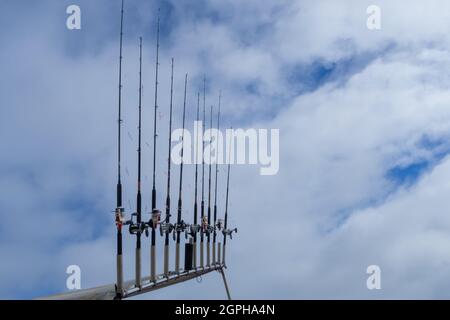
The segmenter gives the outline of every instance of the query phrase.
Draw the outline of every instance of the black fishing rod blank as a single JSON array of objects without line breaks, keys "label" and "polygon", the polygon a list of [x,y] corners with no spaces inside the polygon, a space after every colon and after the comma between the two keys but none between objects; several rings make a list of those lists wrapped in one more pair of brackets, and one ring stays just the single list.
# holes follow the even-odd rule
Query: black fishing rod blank
[{"label": "black fishing rod blank", "polygon": [[138,144],[138,180],[137,184],[138,188],[137,195],[137,224],[138,228],[136,231],[137,240],[136,245],[136,287],[141,287],[141,236],[142,228],[141,223],[142,215],[141,206],[142,208],[141,185],[141,141],[142,109],[142,36],[140,39],[140,60],[139,83],[139,111]]},{"label": "black fishing rod blank", "polygon": [[[213,227],[214,225],[213,234],[213,240],[212,255],[213,265],[216,265],[217,261],[216,260],[216,245],[217,229],[219,228],[220,231],[221,224],[217,225],[217,204],[218,182],[218,164],[219,160],[217,155],[216,157],[215,170],[215,176],[214,207],[214,218]],[[217,122],[217,126],[216,147],[216,151],[218,154],[219,146],[218,137],[220,130],[220,119],[221,103],[221,99],[222,95],[220,91],[219,97],[218,110]]]},{"label": "black fishing rod blank", "polygon": [[202,133],[202,184],[201,207],[201,229],[200,233],[201,237],[200,246],[200,267],[204,269],[204,241],[205,222],[205,217],[204,194],[204,164],[205,166],[204,157],[204,141],[203,137],[204,131],[206,100],[206,77],[204,77],[203,96],[203,110]]},{"label": "black fishing rod blank", "polygon": [[161,211],[157,209],[156,202],[156,157],[157,129],[157,120],[158,98],[158,92],[159,60],[160,34],[160,10],[158,10],[157,35],[156,61],[155,92],[154,119],[153,147],[153,174],[152,197],[152,207],[151,218],[149,224],[152,230],[151,235],[151,250],[150,254],[151,258],[150,265],[150,280],[155,283],[156,279],[156,229],[160,220]]},{"label": "black fishing rod blank", "polygon": [[180,238],[181,238],[180,234],[185,231],[187,227],[185,223],[182,219],[182,192],[183,176],[184,154],[184,135],[185,125],[186,109],[187,87],[188,76],[186,73],[185,80],[184,100],[183,107],[183,114],[182,129],[183,127],[182,136],[181,161],[180,171],[179,190],[178,208],[177,217],[177,222],[175,227],[176,235],[176,250],[175,271],[176,273],[180,273]]},{"label": "black fishing rod blank", "polygon": [[122,120],[121,115],[122,107],[121,109],[122,95],[122,65],[123,33],[124,11],[124,0],[122,0],[121,11],[120,39],[119,70],[119,86],[118,109],[118,180],[116,188],[116,198],[115,221],[117,229],[117,240],[116,273],[116,299],[121,299],[123,295],[123,267],[122,244],[122,228],[124,220],[124,209],[122,206],[122,195],[121,172],[121,128]]},{"label": "black fishing rod blank", "polygon": [[[237,228],[231,230],[227,229],[228,221],[228,214],[229,192],[230,175],[231,161],[231,151],[232,141],[229,141],[230,147],[229,145],[228,163],[227,182],[226,193],[226,197],[225,214],[224,227],[222,232],[224,237],[223,240],[223,250],[222,255],[223,253],[222,262],[223,266],[226,267],[226,242],[228,235],[232,240],[232,234],[233,232],[237,232]],[[229,138],[232,139],[232,136]]]},{"label": "black fishing rod blank", "polygon": [[169,234],[173,231],[174,225],[170,223],[171,211],[170,189],[171,175],[171,161],[172,163],[171,153],[172,137],[171,139],[172,129],[173,100],[173,90],[174,68],[174,60],[172,57],[171,64],[171,84],[170,97],[169,124],[168,161],[168,167],[167,188],[166,209],[166,213],[165,222],[160,224],[160,229],[161,235],[165,235],[164,258],[164,274],[167,279],[169,276]]},{"label": "black fishing rod blank", "polygon": [[[200,229],[200,225],[198,225],[198,130],[194,130],[196,131],[195,144],[195,185],[194,190],[195,188],[194,195],[194,222],[190,226],[190,234],[193,240],[193,251],[192,258],[194,271],[197,269],[197,234]],[[197,124],[199,121],[200,98],[200,94],[198,91],[197,100],[197,114],[196,118]]]},{"label": "black fishing rod blank", "polygon": [[[209,152],[209,161],[208,167],[209,171],[208,186],[208,199],[207,220],[207,267],[210,267],[211,263],[211,257],[210,259],[211,251],[211,198],[211,187],[212,183],[211,178],[212,171],[211,158],[211,145],[210,143]],[[213,106],[211,106],[210,113],[210,124],[209,128],[211,133],[212,126],[212,122]]]}]

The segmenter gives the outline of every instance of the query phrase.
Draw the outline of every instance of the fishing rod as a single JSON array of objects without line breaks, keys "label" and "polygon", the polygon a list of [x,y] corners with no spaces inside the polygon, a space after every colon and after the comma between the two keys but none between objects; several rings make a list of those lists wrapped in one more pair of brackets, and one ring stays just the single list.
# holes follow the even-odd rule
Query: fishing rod
[{"label": "fishing rod", "polygon": [[[213,224],[214,228],[213,235],[213,240],[212,255],[213,265],[216,265],[216,240],[217,234],[216,229],[220,230],[221,228],[221,223],[217,224],[217,203],[218,181],[218,164],[219,160],[217,155],[216,159],[215,170],[215,184],[214,199],[215,197],[214,204],[214,220]],[[222,92],[220,92],[219,97],[217,123],[216,152],[218,152],[219,148],[219,143],[218,141],[220,129],[220,120],[221,102]]]},{"label": "fishing rod", "polygon": [[[192,258],[194,271],[197,269],[197,234],[199,231],[201,226],[198,223],[198,202],[197,204],[198,198],[198,130],[196,130],[195,145],[195,177],[194,212],[194,223],[190,225],[190,234],[193,239],[193,254]],[[199,121],[200,97],[200,92],[198,92],[197,98],[197,114],[196,118],[197,124]]]},{"label": "fishing rod", "polygon": [[172,140],[171,136],[172,130],[173,96],[173,90],[174,68],[174,60],[172,57],[171,72],[171,90],[170,105],[169,128],[169,133],[168,154],[168,170],[167,187],[166,210],[166,215],[165,222],[161,223],[160,228],[161,235],[165,234],[164,260],[164,274],[167,279],[169,276],[169,234],[173,231],[174,225],[170,223],[170,216],[171,218],[170,209],[171,202],[170,198],[171,164],[171,150]]},{"label": "fishing rod", "polygon": [[179,189],[178,210],[177,219],[177,223],[175,227],[176,235],[176,252],[175,269],[176,273],[180,273],[180,234],[185,231],[187,226],[182,219],[182,186],[183,176],[184,154],[184,137],[186,109],[187,85],[188,78],[188,74],[186,74],[185,79],[184,101],[183,108],[183,116],[182,129],[183,127],[182,136],[181,161],[180,172]]},{"label": "fishing rod", "polygon": [[203,136],[205,119],[206,97],[206,77],[204,77],[203,98],[203,110],[202,133],[202,184],[201,207],[201,230],[200,235],[201,233],[200,254],[200,267],[204,269],[204,244],[205,218],[204,195],[204,164],[205,166],[204,159],[204,141]]},{"label": "fishing rod", "polygon": [[122,93],[122,67],[123,35],[124,9],[124,0],[122,0],[121,11],[120,41],[119,68],[119,86],[118,109],[118,179],[116,189],[116,198],[115,221],[117,229],[117,246],[116,269],[117,274],[116,277],[116,299],[121,299],[123,295],[123,267],[122,244],[122,228],[124,220],[124,209],[122,206],[122,195],[121,172],[121,126],[122,122],[121,115],[122,107],[121,109]]},{"label": "fishing rod", "polygon": [[[211,263],[210,265],[211,260],[210,258],[211,250],[210,245],[211,247],[211,184],[212,186],[211,179],[211,167],[212,169],[211,160],[211,146],[210,144],[209,153],[209,162],[208,166],[209,170],[208,187],[208,196],[207,225],[207,266],[210,267]],[[213,106],[211,106],[210,113],[210,124],[209,128],[211,133],[212,126],[212,122]]]},{"label": "fishing rod", "polygon": [[151,237],[151,260],[150,281],[155,282],[156,280],[156,229],[160,220],[161,211],[157,209],[156,204],[156,159],[157,127],[157,120],[158,98],[158,86],[159,64],[160,31],[160,9],[158,9],[157,36],[156,60],[156,64],[155,97],[154,116],[153,153],[153,175],[152,198],[152,206],[151,219],[148,224],[151,225],[152,230]]},{"label": "fishing rod", "polygon": [[232,233],[235,232],[237,233],[237,228],[233,229],[227,229],[228,221],[228,213],[229,191],[230,174],[231,162],[231,150],[232,140],[231,142],[232,137],[230,137],[230,142],[229,140],[230,145],[229,149],[228,162],[227,184],[226,191],[226,197],[225,216],[224,227],[222,232],[224,237],[223,242],[223,254],[222,263],[225,268],[226,266],[226,262],[225,258],[226,254],[226,240],[228,235],[232,240]]},{"label": "fishing rod", "polygon": [[[138,115],[138,167],[137,186],[137,190],[136,213],[133,213],[131,220],[126,224],[129,224],[129,232],[136,235],[135,269],[135,284],[136,288],[141,288],[141,236],[144,229],[146,234],[148,237],[148,230],[145,223],[142,222],[142,207],[141,184],[141,150],[142,106],[142,36],[139,39],[139,46],[140,50],[139,59],[139,92]],[[132,219],[136,216],[136,222]]]}]

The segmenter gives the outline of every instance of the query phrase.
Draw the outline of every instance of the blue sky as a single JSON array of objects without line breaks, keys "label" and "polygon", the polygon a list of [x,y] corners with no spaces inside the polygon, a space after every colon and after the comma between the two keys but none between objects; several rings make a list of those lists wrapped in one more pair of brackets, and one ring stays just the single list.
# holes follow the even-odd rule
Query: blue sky
[{"label": "blue sky", "polygon": [[[255,166],[234,166],[232,171],[231,220],[241,231],[229,247],[229,280],[235,298],[449,298],[448,273],[450,263],[449,181],[450,78],[445,71],[450,67],[447,9],[447,1],[377,1],[382,11],[382,30],[368,31],[366,9],[373,1],[218,1],[131,1],[126,1],[124,61],[125,199],[128,214],[134,211],[138,69],[138,36],[144,36],[144,209],[149,204],[156,12],[160,6],[162,18],[160,120],[157,190],[165,190],[167,119],[171,57],[175,58],[175,113],[180,116],[184,74],[189,72],[188,117],[190,126],[195,116],[196,95],[205,73],[208,80],[207,104],[217,105],[219,90],[223,90],[223,126],[280,129],[280,174],[263,178]],[[71,264],[81,265],[83,288],[114,281],[115,230],[113,220],[115,177],[115,122],[117,103],[117,71],[120,0],[59,1],[49,0],[40,2],[20,0],[0,3],[0,69],[0,135],[4,152],[0,153],[0,251],[4,259],[0,267],[0,298],[28,298],[65,291],[66,267]],[[146,298],[225,298],[220,278],[214,276],[151,294]],[[376,292],[365,289],[366,269],[371,263],[381,266],[383,289]],[[67,5],[76,3],[82,9],[82,30],[70,31],[65,28]],[[186,167],[186,216],[192,215],[193,167]],[[132,278],[134,238],[126,236],[126,278]],[[223,210],[225,185],[220,185],[219,207]],[[158,192],[158,203],[163,203],[166,194]],[[273,271],[282,268],[284,273],[275,278]],[[148,256],[144,254],[144,270],[148,270]],[[224,167],[219,181],[225,182]],[[174,124],[180,127],[181,119],[177,117]]]}]

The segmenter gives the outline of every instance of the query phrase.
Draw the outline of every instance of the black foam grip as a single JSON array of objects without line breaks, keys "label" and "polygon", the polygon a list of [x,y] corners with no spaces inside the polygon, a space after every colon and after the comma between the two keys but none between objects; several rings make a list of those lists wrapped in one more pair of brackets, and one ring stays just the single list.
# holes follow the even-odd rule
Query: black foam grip
[{"label": "black foam grip", "polygon": [[122,187],[121,183],[118,183],[117,186],[117,207],[122,207]]}]

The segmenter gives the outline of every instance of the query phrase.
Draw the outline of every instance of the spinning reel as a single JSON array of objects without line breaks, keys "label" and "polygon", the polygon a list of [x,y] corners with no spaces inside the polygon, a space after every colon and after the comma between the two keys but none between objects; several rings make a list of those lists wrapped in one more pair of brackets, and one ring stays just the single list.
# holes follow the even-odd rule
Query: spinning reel
[{"label": "spinning reel", "polygon": [[148,232],[148,224],[144,222],[138,223],[134,220],[137,219],[137,213],[133,213],[130,220],[125,223],[127,225],[129,225],[129,233],[132,234],[136,234],[141,233],[139,234],[145,233],[145,234],[148,238],[149,233]]},{"label": "spinning reel", "polygon": [[224,237],[229,236],[231,240],[232,238],[232,236],[233,232],[237,233],[237,228],[233,228],[235,229],[224,229],[222,232],[224,236]]},{"label": "spinning reel", "polygon": [[222,219],[218,219],[215,226],[215,229],[221,231],[223,228],[224,224],[224,220]]},{"label": "spinning reel", "polygon": [[190,225],[189,226],[189,235],[192,237],[199,232],[200,232],[201,226],[201,225],[196,224],[192,224]]},{"label": "spinning reel", "polygon": [[214,227],[210,225],[209,226],[208,220],[206,216],[205,215],[202,219],[202,227],[203,233],[205,233],[207,235],[211,234],[214,230]]},{"label": "spinning reel", "polygon": [[189,238],[188,237],[189,232],[189,225],[187,224],[182,220],[180,223],[176,223],[174,226],[173,235],[174,242],[176,240],[176,236],[178,233],[179,232],[184,232],[185,234],[185,239]]},{"label": "spinning reel", "polygon": [[163,236],[163,235],[172,233],[175,228],[175,225],[171,223],[161,222],[160,225],[160,235]]},{"label": "spinning reel", "polygon": [[161,211],[157,209],[153,209],[151,213],[151,218],[149,222],[148,221],[148,225],[154,229],[156,229],[158,225],[159,224],[160,224],[161,215]]}]

